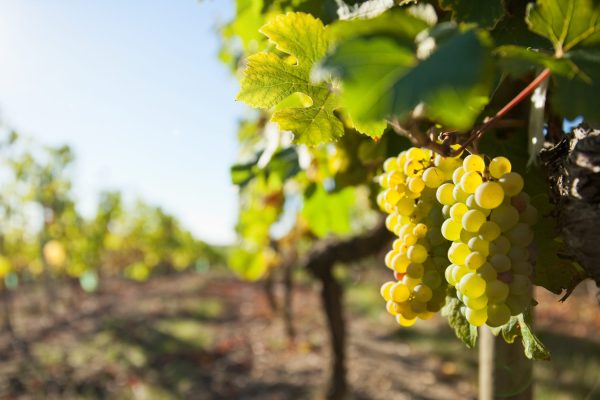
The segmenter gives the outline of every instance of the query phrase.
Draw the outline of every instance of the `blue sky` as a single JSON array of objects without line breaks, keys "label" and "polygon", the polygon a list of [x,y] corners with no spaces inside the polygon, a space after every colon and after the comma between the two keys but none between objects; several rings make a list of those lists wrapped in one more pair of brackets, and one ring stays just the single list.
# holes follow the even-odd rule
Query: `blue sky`
[{"label": "blue sky", "polygon": [[138,196],[175,214],[200,238],[216,243],[226,243],[234,238],[233,227],[236,215],[236,192],[229,182],[229,166],[236,156],[235,133],[238,119],[246,109],[234,101],[238,83],[217,60],[219,41],[216,28],[232,16],[234,1],[212,0],[93,1],[75,0],[0,0],[0,119],[3,124],[45,143],[72,145],[77,156],[74,179],[77,197],[85,214],[94,209],[98,192],[104,189],[121,189],[131,198]]}]

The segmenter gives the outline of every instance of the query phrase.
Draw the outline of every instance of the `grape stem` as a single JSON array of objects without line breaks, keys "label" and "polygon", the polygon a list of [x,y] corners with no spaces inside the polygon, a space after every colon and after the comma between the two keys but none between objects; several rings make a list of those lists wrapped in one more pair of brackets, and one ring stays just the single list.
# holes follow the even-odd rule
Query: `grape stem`
[{"label": "grape stem", "polygon": [[434,131],[430,129],[430,132],[426,133],[420,131],[414,122],[409,128],[402,127],[396,118],[388,121],[388,124],[393,128],[395,132],[410,139],[414,145],[428,148],[444,156],[454,157],[460,155],[469,146],[474,142],[483,136],[484,133],[494,126],[497,126],[502,118],[517,105],[530,95],[539,85],[551,75],[551,71],[546,68],[526,87],[492,117],[486,119],[482,125],[472,130],[469,137],[458,149],[453,149],[449,146],[456,142],[457,131],[450,131],[442,132],[439,136],[442,140],[442,144],[435,139]]}]

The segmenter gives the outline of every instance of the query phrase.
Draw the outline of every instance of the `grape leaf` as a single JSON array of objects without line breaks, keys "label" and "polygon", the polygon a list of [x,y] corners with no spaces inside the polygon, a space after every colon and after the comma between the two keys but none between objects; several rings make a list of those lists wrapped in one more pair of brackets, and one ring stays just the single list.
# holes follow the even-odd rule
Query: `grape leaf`
[{"label": "grape leaf", "polygon": [[428,116],[449,127],[460,129],[469,129],[483,107],[487,103],[491,80],[491,62],[488,51],[489,43],[487,36],[474,30],[469,30],[464,32],[456,33],[442,42],[436,50],[427,58],[419,62],[410,48],[385,37],[354,38],[340,43],[332,53],[324,60],[324,66],[340,77],[343,83],[342,103],[348,110],[354,120],[369,122],[379,120],[393,116],[405,116],[423,101]]},{"label": "grape leaf", "polygon": [[462,341],[463,341],[468,348],[474,348],[477,340],[477,328],[468,323],[461,311],[462,304],[459,299],[454,296],[447,296],[446,304],[442,311],[442,315],[448,317],[448,321],[450,325],[454,330],[457,337]]},{"label": "grape leaf", "polygon": [[372,18],[381,14],[395,6],[395,0],[368,0],[351,6],[342,1],[338,8],[337,12],[341,20],[357,18]]},{"label": "grape leaf", "polygon": [[531,330],[522,313],[517,317],[521,334],[524,351],[527,358],[537,360],[550,360],[551,357],[549,352],[544,345]]},{"label": "grape leaf", "polygon": [[519,327],[518,322],[519,324],[519,319],[515,316],[511,316],[511,317],[508,323],[502,326],[501,330],[502,336],[505,341],[510,344],[514,343],[514,341],[520,334]]},{"label": "grape leaf", "polygon": [[[577,74],[576,80],[568,76],[557,76],[555,80],[556,86],[551,103],[556,110],[564,116],[570,119],[583,115],[591,124],[600,123],[600,101],[597,94],[600,90],[600,4],[595,0],[541,0],[536,3],[529,4],[526,20],[532,31],[550,40],[554,48],[556,57],[568,59],[576,68]],[[554,73],[561,72],[550,67]]]},{"label": "grape leaf", "polygon": [[486,1],[485,5],[482,5],[480,0],[440,0],[440,6],[446,10],[452,10],[452,19],[462,22],[471,22],[476,23],[480,26],[486,28],[493,28],[498,23],[505,13],[504,5],[502,0],[490,0]]},{"label": "grape leaf", "polygon": [[349,233],[351,228],[350,221],[351,217],[350,213],[351,209],[355,202],[355,193],[354,188],[349,187],[341,191],[329,193],[320,185],[311,196],[305,199],[302,215],[308,223],[309,227],[313,233],[320,237],[325,237],[330,234],[334,234],[341,235]]},{"label": "grape leaf", "polygon": [[268,109],[273,107],[298,91],[310,97],[312,104],[306,107],[280,109],[274,113],[272,119],[278,123],[281,129],[293,131],[294,141],[299,144],[316,145],[320,143],[332,141],[344,134],[342,122],[332,113],[337,106],[336,96],[325,82],[313,83],[310,78],[310,72],[313,64],[325,54],[330,44],[329,36],[322,22],[307,13],[288,13],[274,18],[260,29],[279,50],[296,60],[292,63],[287,59],[280,57],[273,52],[262,52],[248,57],[241,84],[241,89],[237,98],[254,107]]}]

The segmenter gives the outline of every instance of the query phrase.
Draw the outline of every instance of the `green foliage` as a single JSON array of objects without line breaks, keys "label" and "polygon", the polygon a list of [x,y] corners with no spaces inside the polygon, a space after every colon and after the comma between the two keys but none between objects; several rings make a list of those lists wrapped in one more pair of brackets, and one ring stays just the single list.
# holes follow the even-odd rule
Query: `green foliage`
[{"label": "green foliage", "polygon": [[455,296],[447,296],[446,304],[442,311],[442,315],[448,318],[448,321],[450,325],[454,330],[457,337],[469,348],[474,348],[477,341],[477,328],[469,324],[465,317],[461,311],[461,301]]},{"label": "green foliage", "polygon": [[453,20],[464,22],[469,22],[476,23],[480,26],[486,28],[493,28],[505,14],[503,0],[488,0],[483,6],[479,0],[440,0],[440,5],[445,9],[452,11]]},{"label": "green foliage", "polygon": [[354,188],[350,187],[334,193],[327,193],[323,187],[319,186],[305,201],[302,213],[311,231],[319,237],[324,237],[330,234],[342,235],[350,233],[351,227],[351,212],[352,207],[355,203],[355,193]]},{"label": "green foliage", "polygon": [[543,344],[532,332],[529,325],[526,317],[522,313],[517,317],[519,323],[520,331],[525,354],[528,358],[538,360],[550,360],[550,354]]}]

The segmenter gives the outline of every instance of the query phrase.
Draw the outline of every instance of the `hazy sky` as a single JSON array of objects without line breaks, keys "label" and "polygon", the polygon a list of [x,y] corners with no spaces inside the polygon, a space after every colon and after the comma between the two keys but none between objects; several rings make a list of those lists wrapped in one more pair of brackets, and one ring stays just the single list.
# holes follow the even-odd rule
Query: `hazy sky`
[{"label": "hazy sky", "polygon": [[0,118],[3,124],[45,143],[72,145],[76,154],[75,181],[76,193],[84,213],[94,209],[98,192],[104,189],[121,189],[130,197],[139,196],[175,214],[202,239],[222,244],[232,239],[236,208],[236,193],[229,183],[229,165],[236,156],[235,134],[237,118],[243,114],[244,107],[234,102],[238,84],[216,57],[219,44],[216,28],[233,14],[233,1],[215,0],[153,0],[149,1],[115,0],[92,1],[78,0],[0,0]]}]

